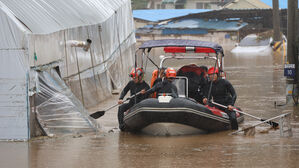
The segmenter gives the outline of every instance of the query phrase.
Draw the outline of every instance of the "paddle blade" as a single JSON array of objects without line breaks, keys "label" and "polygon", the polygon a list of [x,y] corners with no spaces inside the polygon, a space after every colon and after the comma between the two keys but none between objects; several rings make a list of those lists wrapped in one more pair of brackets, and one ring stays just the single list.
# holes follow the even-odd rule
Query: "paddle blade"
[{"label": "paddle blade", "polygon": [[[267,123],[273,127],[273,128],[277,128],[279,125],[279,124],[273,121],[267,121],[269,122],[265,122]],[[265,119],[261,119],[261,121],[265,121]]]},{"label": "paddle blade", "polygon": [[95,119],[98,119],[99,118],[105,114],[105,111],[98,111],[92,114],[90,114],[90,118],[91,117]]},{"label": "paddle blade", "polygon": [[272,125],[273,128],[276,128],[280,125],[278,123],[271,121],[269,121],[269,124]]}]

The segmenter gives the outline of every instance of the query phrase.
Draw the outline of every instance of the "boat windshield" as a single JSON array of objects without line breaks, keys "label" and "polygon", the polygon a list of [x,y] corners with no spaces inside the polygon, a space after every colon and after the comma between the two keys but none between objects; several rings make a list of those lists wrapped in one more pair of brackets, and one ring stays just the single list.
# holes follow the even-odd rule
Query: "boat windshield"
[{"label": "boat windshield", "polygon": [[184,97],[184,98],[188,97],[188,91],[186,86],[187,86],[188,79],[185,77],[177,76],[175,80],[174,79],[173,83],[177,88],[178,92],[178,96],[180,97]]},{"label": "boat windshield", "polygon": [[248,37],[244,37],[246,38],[242,39],[239,45],[240,46],[266,46],[270,44],[270,40],[269,38],[265,39],[258,39],[257,36],[250,36]]}]

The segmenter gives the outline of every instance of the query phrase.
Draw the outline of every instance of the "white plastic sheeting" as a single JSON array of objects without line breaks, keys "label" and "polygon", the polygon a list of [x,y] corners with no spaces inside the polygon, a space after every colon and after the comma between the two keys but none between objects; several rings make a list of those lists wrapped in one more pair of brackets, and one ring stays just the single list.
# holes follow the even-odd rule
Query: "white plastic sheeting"
[{"label": "white plastic sheeting", "polygon": [[35,100],[37,118],[43,129],[47,135],[74,134],[85,132],[95,132],[98,127],[97,123],[91,118],[90,118],[87,110],[83,106],[81,102],[75,97],[71,91],[65,84],[58,74],[54,69],[51,69],[50,72],[45,72],[45,71],[37,73],[37,94],[34,96]]},{"label": "white plastic sheeting", "polygon": [[[69,85],[74,93],[82,102],[86,108],[91,108],[96,106],[101,101],[111,94],[111,90],[121,88],[128,80],[128,72],[133,65],[135,37],[134,36],[134,26],[130,3],[129,1],[117,1],[119,6],[111,16],[101,23],[93,25],[76,27],[44,35],[36,34],[30,34],[29,47],[29,58],[31,66],[37,66],[47,64],[61,59],[62,63],[60,66],[62,76]],[[81,47],[72,47],[65,44],[69,41],[75,40],[78,41],[85,41],[90,38],[92,41],[90,49],[86,52]],[[106,83],[99,81],[100,78],[105,78]]]},{"label": "white plastic sheeting", "polygon": [[16,17],[20,20],[35,34],[47,34],[58,31],[75,27],[82,26],[91,25],[103,22],[108,18],[113,15],[115,11],[129,1],[125,0],[1,0],[13,13]]},{"label": "white plastic sheeting", "polygon": [[0,0],[0,28],[1,26],[0,33],[0,48],[3,52],[3,50],[8,50],[13,49],[11,50],[24,49],[28,49],[26,48],[27,46],[26,33],[29,33],[25,26],[20,23],[11,13],[9,9],[5,6],[4,7]]},{"label": "white plastic sheeting", "polygon": [[[26,76],[28,75],[26,69],[23,69],[22,63],[20,60],[20,58],[24,57],[24,51],[0,51],[0,97],[0,134],[5,136],[0,139],[28,139],[27,107],[28,109],[27,90],[27,80]],[[11,55],[9,59],[4,59],[2,55],[7,55]],[[6,73],[7,71],[14,72],[9,75]]]},{"label": "white plastic sheeting", "polygon": [[[53,62],[58,62],[59,67],[62,77],[70,88],[76,97],[81,101],[85,108],[91,108],[96,106],[100,102],[110,96],[112,90],[120,88],[129,80],[128,73],[133,65],[135,37],[134,34],[134,25],[132,16],[130,0],[21,0],[0,0],[0,49],[1,69],[0,76],[2,88],[18,88],[16,93],[10,90],[5,91],[1,90],[0,96],[1,100],[0,107],[0,120],[6,120],[0,123],[0,139],[26,139],[30,138],[28,134],[29,130],[27,123],[30,117],[28,101],[28,88],[33,91],[35,81],[28,82],[28,79],[34,79],[29,72],[30,67],[40,68],[49,65],[50,69]],[[85,41],[88,39],[92,40],[91,46],[88,51],[84,51],[83,48],[66,45],[69,41]],[[19,98],[23,100],[20,104],[7,108],[10,101],[19,100]],[[8,114],[11,118],[11,124],[7,125],[8,119],[4,116]],[[14,100],[7,99],[9,94],[15,94]],[[16,135],[17,132],[22,132],[21,136]],[[19,129],[20,125],[25,129]],[[19,130],[13,133],[13,129]],[[2,131],[9,128],[6,132]],[[9,76],[9,80],[5,79]]]},{"label": "white plastic sheeting", "polygon": [[6,15],[2,10],[9,10],[6,8],[2,9],[1,3],[0,6],[1,7],[0,14],[0,27],[1,25],[0,34],[0,101],[0,139],[13,139],[24,140],[28,139],[29,135],[28,122],[27,118],[28,114],[28,98],[27,94],[28,88],[28,78],[29,66],[26,53],[25,43],[23,39],[25,38],[25,33],[26,29],[19,24],[17,24],[10,18],[14,18],[10,15]]},{"label": "white plastic sheeting", "polygon": [[[0,51],[0,139],[13,139],[24,140],[28,139],[29,135],[28,120],[27,121],[28,113],[28,108],[29,108],[27,92],[28,90],[28,69],[24,68],[24,60],[22,60],[25,56],[24,51],[20,50],[12,51]],[[9,57],[7,58],[7,54]]]}]

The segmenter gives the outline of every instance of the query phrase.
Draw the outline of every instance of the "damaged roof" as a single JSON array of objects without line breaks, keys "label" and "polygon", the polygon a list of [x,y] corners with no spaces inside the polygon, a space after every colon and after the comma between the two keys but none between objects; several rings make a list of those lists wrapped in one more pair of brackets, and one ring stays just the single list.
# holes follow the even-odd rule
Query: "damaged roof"
[{"label": "damaged roof", "polygon": [[194,13],[201,13],[211,11],[210,9],[160,9],[156,10],[133,10],[133,17],[139,19],[152,22],[156,22],[173,18],[183,16]]},{"label": "damaged roof", "polygon": [[160,27],[167,28],[190,28],[188,29],[196,28],[205,29],[224,30],[238,30],[242,28],[248,24],[244,22],[241,22],[243,23],[236,21],[227,21],[212,19],[214,20],[210,20],[198,19],[195,18],[191,19],[184,19],[177,21],[167,23],[169,24],[163,25]]},{"label": "damaged roof", "polygon": [[233,21],[226,21],[213,19],[207,20],[194,18],[190,18],[188,19],[184,19],[173,21],[171,21],[166,24],[151,25],[147,25],[143,28],[152,29],[199,29],[203,30],[203,29],[207,30],[230,31],[236,31],[248,25],[249,24],[245,22]]}]

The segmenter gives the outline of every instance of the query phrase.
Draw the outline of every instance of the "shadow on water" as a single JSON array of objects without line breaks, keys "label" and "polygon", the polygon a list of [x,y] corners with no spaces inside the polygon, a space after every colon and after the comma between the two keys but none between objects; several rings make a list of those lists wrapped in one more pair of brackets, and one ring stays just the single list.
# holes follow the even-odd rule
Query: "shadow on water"
[{"label": "shadow on water", "polygon": [[[129,133],[123,133],[113,128],[117,127],[116,108],[108,112],[101,118],[98,121],[102,126],[103,133],[96,135],[89,135],[52,138],[40,138],[34,139],[29,142],[0,142],[0,167],[74,167],[163,167],[295,167],[299,165],[299,109],[291,105],[287,106],[275,107],[274,102],[285,102],[285,79],[283,76],[283,68],[281,55],[271,55],[262,57],[258,56],[246,57],[234,56],[226,51],[225,64],[225,69],[227,72],[227,77],[234,86],[238,94],[237,103],[244,111],[256,116],[266,118],[272,117],[288,111],[292,111],[292,123],[295,124],[292,137],[280,137],[279,130],[269,130],[267,125],[262,125],[257,127],[255,136],[244,136],[240,134],[233,136],[228,135],[229,131],[207,134],[183,136],[165,137],[158,137],[146,135],[137,135]],[[104,109],[117,101],[117,95],[111,99],[108,100],[99,107]],[[245,117],[245,124],[251,124],[258,123],[258,121]],[[109,134],[107,130],[112,130]]]}]

